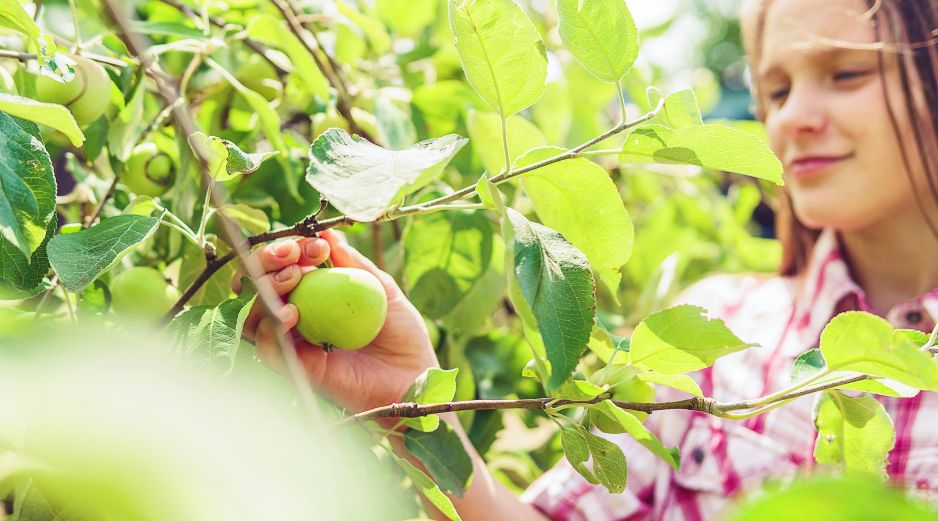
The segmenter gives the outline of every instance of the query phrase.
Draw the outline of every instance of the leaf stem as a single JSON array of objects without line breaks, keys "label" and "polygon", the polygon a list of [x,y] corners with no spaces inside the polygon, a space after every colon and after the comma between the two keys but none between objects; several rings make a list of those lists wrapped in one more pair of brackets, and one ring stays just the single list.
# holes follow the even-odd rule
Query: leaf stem
[{"label": "leaf stem", "polygon": [[505,164],[502,171],[499,175],[509,175],[512,167],[509,146],[507,126],[507,119],[501,111],[499,111],[499,115],[501,126],[503,151]]}]

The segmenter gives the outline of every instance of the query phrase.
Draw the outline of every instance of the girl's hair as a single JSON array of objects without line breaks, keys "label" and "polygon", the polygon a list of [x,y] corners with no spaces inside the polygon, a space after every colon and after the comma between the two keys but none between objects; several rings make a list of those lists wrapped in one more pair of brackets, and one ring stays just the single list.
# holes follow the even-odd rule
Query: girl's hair
[{"label": "girl's hair", "polygon": [[[938,203],[938,46],[938,0],[865,0],[869,9],[867,15],[874,27],[885,100],[895,136],[900,142],[902,160],[919,207],[933,235],[938,239],[938,224],[931,221],[926,205]],[[819,232],[809,228],[799,221],[792,208],[790,194],[782,188],[776,207],[776,229],[783,251],[780,275],[796,275],[806,267]],[[745,0],[742,21],[744,37],[753,70],[757,69],[762,53],[762,39],[766,12],[774,0]],[[889,103],[884,71],[884,52],[897,53],[897,66],[901,81],[901,95],[899,103]],[[901,139],[898,122],[902,110],[914,135],[914,142],[908,143]],[[921,168],[925,175],[931,197],[926,197],[916,184],[913,165]],[[757,86],[753,81],[754,112],[761,120],[764,114]]]}]

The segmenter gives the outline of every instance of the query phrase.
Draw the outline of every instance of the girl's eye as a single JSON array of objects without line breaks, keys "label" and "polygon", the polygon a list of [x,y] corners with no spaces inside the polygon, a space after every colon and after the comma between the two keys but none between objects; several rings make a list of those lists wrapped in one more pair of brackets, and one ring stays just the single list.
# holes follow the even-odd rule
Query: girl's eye
[{"label": "girl's eye", "polygon": [[789,91],[788,88],[780,88],[773,90],[769,91],[769,99],[773,101],[778,101],[782,100],[787,96]]},{"label": "girl's eye", "polygon": [[867,76],[871,73],[871,71],[865,70],[851,70],[849,71],[844,71],[838,72],[834,74],[834,81],[847,81]]}]

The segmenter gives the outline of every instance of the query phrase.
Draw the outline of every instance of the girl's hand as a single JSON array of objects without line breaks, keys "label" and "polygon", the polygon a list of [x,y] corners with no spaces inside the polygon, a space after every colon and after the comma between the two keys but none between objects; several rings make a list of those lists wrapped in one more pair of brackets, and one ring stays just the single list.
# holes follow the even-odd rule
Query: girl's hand
[{"label": "girl's hand", "polygon": [[[269,244],[252,253],[267,273],[267,278],[280,296],[285,298],[298,284],[303,274],[330,258],[336,267],[352,267],[369,271],[381,281],[388,296],[388,311],[385,324],[373,342],[361,349],[352,351],[334,350],[326,354],[320,346],[309,343],[294,331],[290,331],[303,368],[315,387],[332,401],[354,412],[361,411],[398,402],[419,374],[428,368],[438,366],[425,324],[420,314],[404,295],[394,279],[349,245],[338,231],[325,230],[320,238],[305,238]],[[259,303],[255,303],[244,326],[244,336],[255,341],[258,356],[272,366],[282,369],[283,363],[276,340],[276,327],[286,331],[294,329],[298,319],[298,310],[293,304],[284,304],[277,312],[278,320],[264,316]],[[239,293],[240,289],[240,271],[232,279],[232,288]]]}]

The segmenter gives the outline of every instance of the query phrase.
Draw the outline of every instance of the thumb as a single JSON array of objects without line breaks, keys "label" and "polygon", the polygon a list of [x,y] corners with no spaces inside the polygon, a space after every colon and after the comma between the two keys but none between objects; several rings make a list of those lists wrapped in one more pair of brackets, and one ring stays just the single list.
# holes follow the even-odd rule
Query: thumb
[{"label": "thumb", "polygon": [[368,258],[347,243],[341,233],[329,229],[321,232],[320,236],[328,242],[330,246],[330,256],[333,263],[337,267],[346,267],[362,269],[371,273],[376,276],[383,285],[389,297],[401,291],[396,282],[390,275],[379,268]]}]

